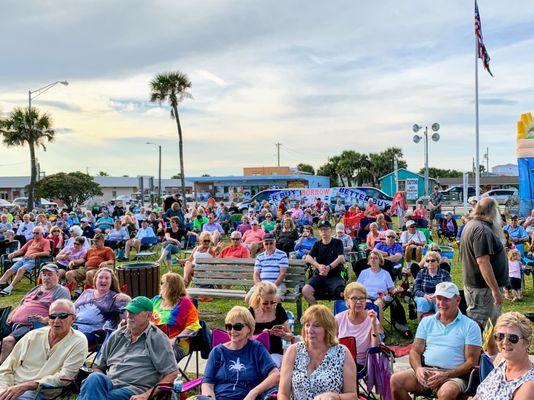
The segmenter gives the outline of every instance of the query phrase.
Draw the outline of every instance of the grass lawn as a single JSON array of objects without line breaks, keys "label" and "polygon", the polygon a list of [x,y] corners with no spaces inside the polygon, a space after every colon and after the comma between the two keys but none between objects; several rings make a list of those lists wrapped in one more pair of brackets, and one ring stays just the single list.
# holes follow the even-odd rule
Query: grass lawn
[{"label": "grass lawn", "polygon": [[[200,318],[206,321],[210,327],[224,328],[224,316],[234,305],[245,305],[243,301],[238,300],[214,299],[213,301],[207,302],[199,302],[199,308]],[[534,311],[534,300],[533,277],[529,275],[526,279],[526,287],[523,300],[515,303],[505,300],[503,311],[516,311],[524,313]],[[9,305],[16,306],[23,296],[31,287],[27,279],[23,279],[11,296],[4,297],[0,297],[0,307],[4,307]],[[453,282],[462,288],[462,277],[460,264],[458,258],[458,251],[456,250],[451,271]],[[385,340],[389,344],[403,344],[408,342],[395,331]],[[284,307],[290,310],[296,315],[296,303],[285,303]],[[408,321],[413,333],[415,333],[416,326],[416,321]],[[177,264],[173,264],[173,271],[182,273],[181,267]],[[333,309],[333,302],[323,301],[322,303]],[[296,333],[300,333],[300,324],[296,320]],[[389,311],[386,311],[386,316],[389,320]],[[308,305],[304,300],[304,309]],[[351,270],[351,276],[354,280],[353,272]],[[156,260],[155,256],[152,261]]]}]

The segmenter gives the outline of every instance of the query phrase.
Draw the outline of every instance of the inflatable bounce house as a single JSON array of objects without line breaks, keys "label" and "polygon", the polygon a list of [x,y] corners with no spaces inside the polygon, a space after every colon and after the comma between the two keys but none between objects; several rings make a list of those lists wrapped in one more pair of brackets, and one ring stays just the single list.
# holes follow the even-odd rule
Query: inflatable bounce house
[{"label": "inflatable bounce house", "polygon": [[517,152],[519,175],[519,198],[520,196],[519,213],[522,218],[523,217],[530,215],[530,211],[534,208],[534,121],[531,113],[526,113],[521,115],[520,119],[517,124]]}]

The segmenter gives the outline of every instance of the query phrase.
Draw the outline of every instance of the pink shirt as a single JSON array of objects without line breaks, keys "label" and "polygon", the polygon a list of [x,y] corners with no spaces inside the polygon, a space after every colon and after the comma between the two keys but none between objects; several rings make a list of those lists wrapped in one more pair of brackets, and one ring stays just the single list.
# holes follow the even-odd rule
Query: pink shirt
[{"label": "pink shirt", "polygon": [[509,277],[513,278],[517,278],[521,279],[521,263],[518,261],[509,261]]},{"label": "pink shirt", "polygon": [[218,258],[250,258],[250,253],[248,249],[244,246],[240,244],[237,248],[238,249],[235,248],[231,245],[224,248],[218,256]]},{"label": "pink shirt", "polygon": [[367,351],[371,344],[370,335],[372,324],[372,320],[368,317],[361,323],[357,325],[352,324],[349,320],[348,314],[351,310],[347,310],[336,315],[335,317],[338,327],[338,338],[349,337],[354,337],[356,342],[357,352],[357,363],[361,365],[365,365]]},{"label": "pink shirt", "polygon": [[263,236],[265,232],[261,229],[257,229],[255,232],[253,229],[249,229],[251,230],[248,230],[244,233],[242,238],[243,242],[248,243],[255,243],[260,242],[263,240]]}]

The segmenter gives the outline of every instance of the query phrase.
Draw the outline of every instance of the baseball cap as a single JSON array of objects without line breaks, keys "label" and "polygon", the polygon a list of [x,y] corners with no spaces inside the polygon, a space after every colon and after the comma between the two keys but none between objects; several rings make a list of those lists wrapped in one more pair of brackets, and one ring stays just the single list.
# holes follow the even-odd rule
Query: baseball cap
[{"label": "baseball cap", "polygon": [[275,240],[275,236],[271,233],[265,233],[263,237],[263,241],[272,241],[270,240],[274,241]]},{"label": "baseball cap", "polygon": [[517,220],[518,218],[518,216],[514,214],[512,214],[511,216],[510,214],[510,219],[513,220]]},{"label": "baseball cap", "polygon": [[415,223],[413,220],[410,220],[406,222],[406,226],[407,228],[412,226],[416,224]]},{"label": "baseball cap", "polygon": [[153,309],[153,304],[150,299],[144,296],[138,296],[131,300],[123,309],[132,313],[136,314],[147,311],[152,313]]},{"label": "baseball cap", "polygon": [[453,283],[451,282],[442,282],[437,285],[436,284],[436,289],[434,295],[437,296],[442,296],[447,298],[450,299],[456,295],[458,296],[460,295],[458,287]]},{"label": "baseball cap", "polygon": [[331,225],[329,221],[325,220],[321,220],[317,225],[318,229],[325,228],[331,228]]},{"label": "baseball cap", "polygon": [[88,218],[86,217],[85,217],[81,219],[81,222],[86,222],[88,223],[92,221]]},{"label": "baseball cap", "polygon": [[45,264],[42,268],[41,266],[41,271],[45,270],[57,273],[58,271],[58,266],[52,263],[47,263],[49,264]]}]

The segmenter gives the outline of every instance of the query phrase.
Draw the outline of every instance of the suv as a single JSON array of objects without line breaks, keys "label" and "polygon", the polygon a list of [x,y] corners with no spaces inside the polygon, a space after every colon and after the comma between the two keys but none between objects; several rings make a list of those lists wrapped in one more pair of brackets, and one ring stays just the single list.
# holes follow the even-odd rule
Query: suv
[{"label": "suv", "polygon": [[[510,188],[506,189],[496,189],[490,190],[480,195],[481,198],[486,197],[490,197],[496,200],[499,205],[505,205],[510,198],[514,196],[518,195],[518,190],[514,188]],[[469,199],[470,201],[475,199],[475,197],[470,197]]]}]

